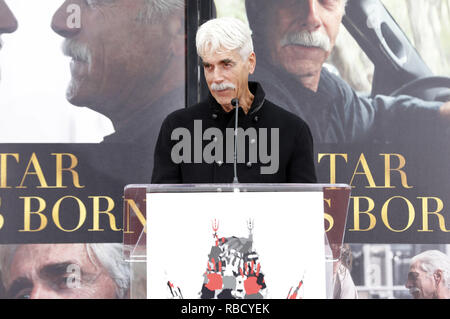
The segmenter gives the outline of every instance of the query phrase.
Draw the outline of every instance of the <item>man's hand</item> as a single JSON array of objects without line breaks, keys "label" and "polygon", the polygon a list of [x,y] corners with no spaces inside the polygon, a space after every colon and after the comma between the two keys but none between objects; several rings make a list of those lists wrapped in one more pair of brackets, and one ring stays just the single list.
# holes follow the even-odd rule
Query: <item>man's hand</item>
[{"label": "man's hand", "polygon": [[261,266],[258,262],[255,273],[255,264],[253,259],[249,268],[247,263],[246,265],[245,263],[245,268],[244,272],[240,267],[240,273],[243,278],[246,277],[245,281],[244,282],[244,288],[247,295],[251,295],[256,294],[261,290],[262,286],[262,285],[258,284],[257,281],[260,274],[260,270]]},{"label": "man's hand", "polygon": [[217,268],[216,265],[214,258],[212,258],[210,263],[214,266],[212,268],[209,261],[207,265],[208,269],[205,274],[207,277],[208,281],[205,286],[211,291],[220,290],[223,288],[222,268],[222,264],[220,260]]}]

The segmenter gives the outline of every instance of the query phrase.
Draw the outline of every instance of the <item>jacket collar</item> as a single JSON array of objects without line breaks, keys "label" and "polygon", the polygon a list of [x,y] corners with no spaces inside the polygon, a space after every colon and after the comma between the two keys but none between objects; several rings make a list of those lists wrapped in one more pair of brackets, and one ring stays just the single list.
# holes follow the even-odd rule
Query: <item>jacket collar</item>
[{"label": "jacket collar", "polygon": [[[253,115],[257,113],[262,107],[264,103],[265,99],[265,93],[261,85],[257,82],[253,82],[249,81],[249,88],[250,92],[254,95],[254,99],[250,108],[248,115]],[[221,106],[215,99],[210,92],[208,98],[208,103],[211,107],[212,112],[216,114],[221,113],[226,113]]]}]

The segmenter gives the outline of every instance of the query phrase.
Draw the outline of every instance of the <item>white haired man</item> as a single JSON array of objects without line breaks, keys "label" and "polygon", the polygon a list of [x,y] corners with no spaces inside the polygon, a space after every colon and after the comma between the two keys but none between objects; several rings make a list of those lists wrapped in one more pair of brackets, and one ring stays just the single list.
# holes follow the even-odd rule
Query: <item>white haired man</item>
[{"label": "white haired man", "polygon": [[124,259],[122,254],[123,244],[44,244],[6,245],[2,246],[2,280],[5,287],[5,297],[11,299],[98,299],[129,298],[130,272],[129,264]]},{"label": "white haired man", "polygon": [[162,120],[172,111],[185,105],[184,83],[185,77],[185,47],[184,0],[66,0],[54,14],[51,25],[54,31],[65,38],[63,45],[64,54],[72,58],[70,67],[72,76],[66,95],[68,101],[77,106],[86,106],[109,117],[114,125],[115,133],[105,138],[103,142],[136,143],[152,151]]},{"label": "white haired man", "polygon": [[[348,143],[374,141],[416,141],[414,137],[423,138],[425,132],[432,137],[439,137],[450,122],[450,103],[429,102],[407,96],[394,97],[378,95],[373,98],[360,97],[345,81],[328,71],[323,66],[335,46],[336,40],[345,11],[347,0],[320,1],[316,0],[246,0],[247,13],[250,25],[255,34],[256,53],[265,60],[264,68],[255,73],[254,79],[264,84],[268,97],[279,103],[295,114],[301,116],[309,125],[316,143]],[[431,134],[432,129],[437,133]]]},{"label": "white haired man", "polygon": [[[254,72],[256,65],[256,56],[253,51],[252,32],[244,22],[234,18],[221,18],[208,21],[199,28],[196,38],[197,52],[201,58],[210,95],[206,100],[188,108],[176,111],[169,115],[163,123],[156,147],[152,183],[158,184],[171,183],[226,183],[234,180],[235,174],[233,156],[242,155],[236,170],[239,182],[248,183],[264,182],[283,183],[310,183],[316,181],[313,157],[313,142],[309,128],[303,120],[277,106],[266,99],[263,89],[258,83],[248,81],[249,74]],[[248,133],[247,140],[249,147],[233,154],[234,135],[226,132],[232,132],[236,122],[236,113],[233,109],[232,100],[238,103],[238,125],[242,133],[236,139]],[[261,155],[262,149],[271,151],[271,158],[277,163],[264,171],[265,160]],[[259,159],[256,153],[251,153],[259,146]],[[187,147],[177,153],[180,144]],[[176,143],[177,135],[182,132],[183,137],[178,136],[179,143]],[[186,140],[194,136],[194,141]],[[189,150],[192,145],[195,151]],[[223,155],[226,151],[226,161]],[[181,159],[175,157],[180,154]]]},{"label": "white haired man", "polygon": [[421,253],[412,258],[410,268],[407,279],[406,286],[409,290],[412,296],[416,299],[450,299],[450,257],[440,251],[434,250],[430,250]]}]

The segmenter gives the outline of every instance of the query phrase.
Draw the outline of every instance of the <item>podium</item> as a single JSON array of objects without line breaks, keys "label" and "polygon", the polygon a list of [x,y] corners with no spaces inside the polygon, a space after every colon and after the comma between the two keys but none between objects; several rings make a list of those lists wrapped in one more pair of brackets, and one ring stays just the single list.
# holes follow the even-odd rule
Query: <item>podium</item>
[{"label": "podium", "polygon": [[229,298],[241,299],[252,298],[333,298],[333,265],[339,261],[345,231],[351,187],[340,184],[177,184],[173,185],[126,185],[124,192],[124,254],[131,267],[130,298],[135,299],[149,298],[153,299],[176,298],[194,299]]}]

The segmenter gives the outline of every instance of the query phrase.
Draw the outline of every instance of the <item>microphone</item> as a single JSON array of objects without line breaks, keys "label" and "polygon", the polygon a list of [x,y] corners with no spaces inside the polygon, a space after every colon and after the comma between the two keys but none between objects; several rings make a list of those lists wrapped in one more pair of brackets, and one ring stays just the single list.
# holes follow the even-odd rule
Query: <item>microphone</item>
[{"label": "microphone", "polygon": [[231,100],[231,104],[235,107],[235,121],[234,140],[234,176],[233,183],[239,183],[237,173],[237,143],[238,123],[238,114],[239,104],[239,100],[238,98],[234,98]]}]

